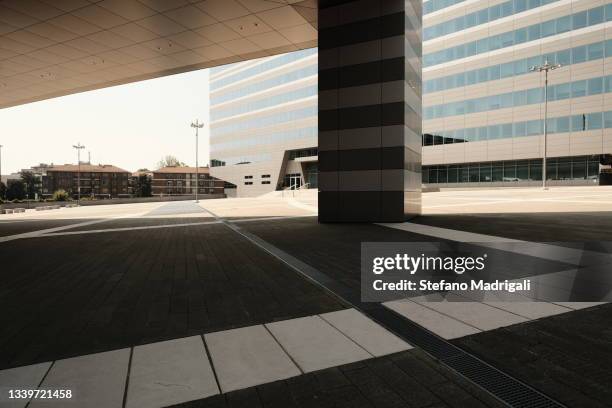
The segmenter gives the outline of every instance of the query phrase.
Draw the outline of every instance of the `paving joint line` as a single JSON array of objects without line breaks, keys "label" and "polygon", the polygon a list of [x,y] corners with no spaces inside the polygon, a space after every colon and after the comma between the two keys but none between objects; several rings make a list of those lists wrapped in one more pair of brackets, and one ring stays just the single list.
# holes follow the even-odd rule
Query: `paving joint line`
[{"label": "paving joint line", "polygon": [[[365,305],[351,293],[339,294],[319,280],[323,280],[338,288],[344,285],[325,274],[253,234],[243,230],[232,222],[216,215],[212,211],[204,209],[229,228],[272,256],[281,261],[306,278],[333,295],[344,303],[356,309],[412,345],[421,349],[431,357],[481,389],[502,403],[510,407],[564,407],[566,406],[522,381],[506,373],[465,350],[444,339],[420,325],[379,303],[372,305]],[[497,378],[496,386],[491,385],[491,378],[483,379],[483,373],[478,370],[474,371],[474,364],[479,365]],[[509,391],[509,388],[522,388],[520,391]],[[299,265],[307,266],[305,271]],[[532,399],[527,401],[528,393]],[[394,324],[395,328],[389,327]],[[384,320],[388,320],[386,325]]]}]

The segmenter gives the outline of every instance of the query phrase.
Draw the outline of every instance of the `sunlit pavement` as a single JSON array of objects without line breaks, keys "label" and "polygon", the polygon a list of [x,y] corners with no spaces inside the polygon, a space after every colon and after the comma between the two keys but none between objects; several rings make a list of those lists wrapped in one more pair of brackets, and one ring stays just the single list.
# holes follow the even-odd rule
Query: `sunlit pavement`
[{"label": "sunlit pavement", "polygon": [[[315,192],[305,191],[240,199],[94,206],[0,215],[0,255],[2,259],[0,301],[4,334],[0,339],[0,385],[14,387],[73,388],[76,396],[70,401],[43,401],[45,406],[227,406],[330,406],[339,402],[353,406],[497,406],[498,402],[466,380],[329,292],[305,279],[293,269],[301,262],[346,287],[359,290],[359,242],[438,240],[441,229],[451,237],[473,234],[528,240],[605,240],[612,226],[612,188],[574,188],[456,191],[423,194],[424,215],[405,225],[418,225],[419,234],[397,225],[317,224]],[[386,308],[474,354],[570,406],[607,406],[612,400],[604,384],[611,374],[609,347],[612,337],[606,324],[612,312],[607,305],[576,303],[536,303],[428,302],[425,298],[388,303]],[[2,395],[0,406],[25,406],[26,401],[8,403]],[[294,262],[277,254],[288,254]]]}]

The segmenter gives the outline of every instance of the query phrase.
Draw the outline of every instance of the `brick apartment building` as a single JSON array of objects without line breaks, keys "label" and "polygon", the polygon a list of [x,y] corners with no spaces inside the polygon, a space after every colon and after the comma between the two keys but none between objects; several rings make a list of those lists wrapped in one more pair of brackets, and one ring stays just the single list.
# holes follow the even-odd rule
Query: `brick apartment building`
[{"label": "brick apartment building", "polygon": [[[171,167],[164,167],[154,171],[152,177],[152,195],[190,195],[195,194],[196,172],[196,167],[186,167],[173,166]],[[208,167],[199,167],[198,171],[199,175],[199,185],[198,194],[224,194],[224,183],[223,181],[210,176]]]},{"label": "brick apartment building", "polygon": [[[80,166],[80,175],[81,197],[90,197],[105,198],[125,196],[129,195],[128,183],[130,172],[112,165],[95,165],[83,163]],[[79,165],[66,164],[64,165],[54,165],[46,168],[43,177],[43,196],[50,196],[56,191],[62,189],[68,192],[71,196],[76,197],[78,192],[78,177]]]}]

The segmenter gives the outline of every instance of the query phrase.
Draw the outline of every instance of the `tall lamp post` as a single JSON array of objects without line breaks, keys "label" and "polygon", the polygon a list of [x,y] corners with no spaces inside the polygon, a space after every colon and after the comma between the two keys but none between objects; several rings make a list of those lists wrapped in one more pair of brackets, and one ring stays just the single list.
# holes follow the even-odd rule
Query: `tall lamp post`
[{"label": "tall lamp post", "polygon": [[561,64],[550,64],[547,58],[543,65],[535,66],[531,66],[530,71],[541,73],[541,71],[545,73],[544,100],[544,140],[543,153],[542,176],[542,185],[544,190],[547,190],[546,181],[547,176],[546,171],[547,162],[546,164],[547,156],[547,102],[548,72],[557,69],[561,67]]},{"label": "tall lamp post", "polygon": [[198,154],[198,129],[203,128],[204,124],[199,122],[196,118],[196,122],[192,122],[190,126],[196,130],[196,181],[195,198],[195,202],[197,203],[199,202],[198,198],[199,182],[199,175]]},{"label": "tall lamp post", "polygon": [[77,200],[77,205],[81,206],[80,205],[81,188],[80,181],[80,172],[81,168],[80,165],[81,164],[80,157],[80,151],[86,147],[82,145],[81,146],[80,141],[77,145],[73,145],[73,148],[77,149],[78,166],[77,187],[77,195],[78,193]]}]

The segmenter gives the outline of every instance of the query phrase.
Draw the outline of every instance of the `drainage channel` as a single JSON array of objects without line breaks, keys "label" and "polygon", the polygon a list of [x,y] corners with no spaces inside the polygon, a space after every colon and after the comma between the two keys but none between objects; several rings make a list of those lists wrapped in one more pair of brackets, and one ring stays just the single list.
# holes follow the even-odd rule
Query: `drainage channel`
[{"label": "drainage channel", "polygon": [[431,356],[481,388],[506,405],[517,408],[560,408],[565,406],[520,380],[509,375],[415,323],[378,303],[361,303],[360,295],[356,291],[258,237],[235,224],[207,210],[211,215],[255,245],[279,260],[304,277],[342,301],[349,306],[357,309],[407,342],[422,349]]}]

